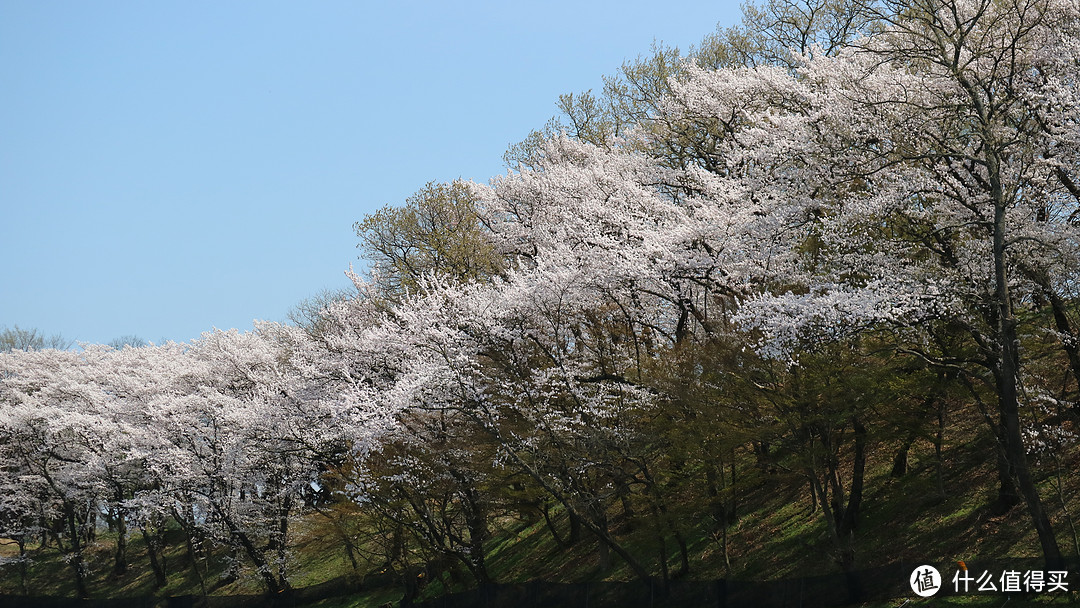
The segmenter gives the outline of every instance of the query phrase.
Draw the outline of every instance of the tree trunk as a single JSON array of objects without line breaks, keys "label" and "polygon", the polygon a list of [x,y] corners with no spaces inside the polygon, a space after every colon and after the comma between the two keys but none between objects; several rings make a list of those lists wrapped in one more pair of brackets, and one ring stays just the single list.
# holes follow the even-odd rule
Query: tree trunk
[{"label": "tree trunk", "polygon": [[115,513],[115,520],[117,536],[116,549],[114,556],[114,560],[113,575],[118,577],[126,574],[128,568],[127,559],[127,524],[122,509],[117,509]]},{"label": "tree trunk", "polygon": [[684,537],[679,532],[675,531],[674,536],[679,547],[680,551],[680,568],[674,575],[675,578],[681,578],[687,576],[690,568],[688,554],[688,547]]},{"label": "tree trunk", "polygon": [[841,550],[841,565],[845,572],[853,572],[855,564],[855,532],[858,526],[865,478],[865,474],[867,434],[866,428],[858,417],[853,417],[852,422],[854,431],[855,445],[852,479],[847,504],[843,509],[843,514],[837,527]]},{"label": "tree trunk", "polygon": [[[1050,304],[1057,331],[1062,336],[1061,343],[1063,349],[1067,355],[1074,380],[1080,387],[1080,344],[1067,316],[1065,305],[1060,296],[1050,288],[1049,279],[1039,280],[1040,286]],[[1080,404],[1073,404],[1074,411],[1080,410]]]},{"label": "tree trunk", "polygon": [[206,577],[199,565],[199,558],[191,532],[185,533],[186,548],[192,569],[195,574],[203,596],[206,597],[208,593],[206,585]]},{"label": "tree trunk", "polygon": [[26,550],[26,539],[24,535],[19,535],[13,539],[16,541],[19,551],[19,562],[20,592],[21,595],[27,595],[28,591],[27,583],[28,581],[28,571],[27,566],[28,558]]},{"label": "tree trunk", "polygon": [[67,523],[71,541],[71,551],[70,556],[71,564],[75,574],[76,589],[80,599],[89,599],[89,594],[86,579],[86,572],[82,550],[82,540],[74,506],[70,501],[64,500],[65,519]]},{"label": "tree trunk", "polygon": [[150,534],[145,526],[140,528],[141,535],[145,542],[152,571],[155,577],[155,589],[162,589],[167,583],[167,579],[165,567],[160,555],[160,550],[159,543],[154,535]]},{"label": "tree trunk", "polygon": [[562,549],[567,548],[570,544],[569,542],[565,541],[560,537],[553,521],[550,515],[550,508],[545,499],[540,509],[545,521],[547,527],[553,539],[558,547]]},{"label": "tree trunk", "polygon": [[1007,265],[1005,257],[1006,241],[1006,201],[1001,184],[1000,160],[992,150],[986,155],[991,187],[991,197],[995,204],[995,215],[993,241],[995,276],[995,296],[998,316],[997,339],[998,354],[996,376],[999,408],[1004,424],[1006,455],[1017,479],[1017,483],[1027,505],[1028,511],[1038,535],[1048,567],[1060,567],[1062,562],[1059,548],[1049,519],[1043,507],[1028,464],[1021,434],[1019,416],[1018,387],[1019,362],[1017,322],[1012,309]]},{"label": "tree trunk", "polygon": [[598,565],[601,572],[607,573],[612,567],[609,548],[610,543],[608,541],[609,535],[607,517],[601,516],[596,520],[598,547]]},{"label": "tree trunk", "polygon": [[662,583],[665,589],[668,585],[670,580],[669,566],[668,562],[667,547],[665,540],[664,534],[661,533],[657,535],[658,560],[661,567]]},{"label": "tree trunk", "polygon": [[998,428],[996,429],[997,453],[998,496],[992,508],[995,513],[1004,514],[1023,501],[1016,483],[1015,470],[1009,453],[1005,414],[1002,412],[999,417]]},{"label": "tree trunk", "polygon": [[573,510],[567,510],[569,525],[569,534],[567,542],[568,546],[572,546],[581,540],[581,527],[582,529],[581,518]]},{"label": "tree trunk", "polygon": [[892,468],[890,472],[890,477],[895,478],[900,478],[906,475],[908,466],[908,457],[909,451],[914,442],[916,435],[915,431],[910,431],[894,458]]},{"label": "tree trunk", "polygon": [[288,561],[287,546],[288,548],[289,517],[291,510],[292,500],[292,496],[286,496],[280,509],[277,534],[276,538],[277,567],[279,581],[288,581],[287,565]]},{"label": "tree trunk", "polygon": [[487,525],[487,510],[476,490],[468,489],[465,494],[467,509],[466,518],[470,539],[470,559],[473,565],[475,578],[481,587],[489,585],[492,581],[486,565],[486,551],[485,546],[489,533]]},{"label": "tree trunk", "polygon": [[261,553],[244,531],[240,529],[222,510],[218,509],[219,513],[230,532],[231,537],[237,542],[247,555],[263,579],[269,593],[278,594],[287,591],[289,587],[287,580],[282,580],[277,577]]}]

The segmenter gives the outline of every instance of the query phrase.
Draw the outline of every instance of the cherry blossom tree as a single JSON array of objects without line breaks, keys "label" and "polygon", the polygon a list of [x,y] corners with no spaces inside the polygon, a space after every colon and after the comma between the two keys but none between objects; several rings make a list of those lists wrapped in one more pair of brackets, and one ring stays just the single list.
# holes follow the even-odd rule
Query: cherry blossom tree
[{"label": "cherry blossom tree", "polygon": [[[159,586],[168,582],[160,532],[171,518],[185,530],[192,566],[202,581],[198,555],[220,546],[252,567],[272,594],[290,590],[292,529],[313,505],[345,500],[393,530],[387,562],[407,567],[413,554],[466,571],[481,585],[492,581],[485,546],[501,513],[530,508],[561,543],[550,505],[595,540],[602,568],[617,554],[640,579],[669,574],[667,542],[681,546],[681,574],[690,569],[678,496],[704,496],[721,535],[736,516],[734,480],[723,497],[740,449],[808,486],[843,570],[853,570],[868,454],[879,437],[897,433],[896,421],[938,407],[946,391],[961,387],[982,410],[997,441],[1001,506],[1024,502],[1048,563],[1059,564],[1061,554],[1027,458],[1033,443],[1061,436],[1043,414],[1034,430],[1020,424],[1026,407],[1077,409],[1075,398],[1051,395],[1049,373],[1031,354],[1048,343],[1080,382],[1079,332],[1072,311],[1080,264],[1080,130],[1080,9],[1074,0],[887,0],[883,2],[769,2],[747,16],[766,31],[753,41],[682,62],[672,53],[628,69],[602,99],[584,95],[562,99],[572,130],[536,134],[514,153],[521,164],[488,183],[430,184],[401,209],[388,208],[356,226],[377,266],[369,283],[353,275],[356,291],[322,299],[305,309],[306,327],[259,322],[251,332],[211,331],[189,345],[83,346],[82,351],[30,350],[0,353],[0,532],[7,538],[54,543],[71,564],[80,596],[89,595],[83,552],[102,519],[116,531],[115,573],[128,568],[127,537],[140,530]],[[659,560],[616,535],[615,513],[657,541]],[[899,400],[886,394],[898,382],[913,394]]]},{"label": "cherry blossom tree", "polygon": [[[999,420],[996,426],[1007,482],[1014,481],[1026,504],[1048,561],[1056,563],[1061,556],[1027,464],[1020,429],[1020,312],[1028,295],[1040,289],[1029,268],[1068,269],[1075,258],[1075,227],[1068,222],[1077,201],[1068,186],[1075,163],[1061,162],[1075,153],[1076,90],[1070,83],[1076,68],[1076,6],[1067,2],[995,2],[894,3],[877,15],[886,26],[877,34],[834,57],[808,57],[798,77],[760,68],[748,72],[703,70],[679,86],[672,112],[731,133],[716,165],[705,167],[720,180],[756,180],[755,197],[777,200],[788,212],[787,228],[774,232],[802,254],[772,267],[776,273],[740,308],[739,319],[763,332],[762,352],[779,355],[815,341],[839,339],[855,330],[886,324],[914,330],[900,347],[939,366],[958,368],[972,380],[993,386]],[[941,322],[957,324],[975,346],[975,366],[953,353],[928,352],[918,334],[923,326]],[[768,82],[762,103],[745,105],[732,102],[754,82]]]}]

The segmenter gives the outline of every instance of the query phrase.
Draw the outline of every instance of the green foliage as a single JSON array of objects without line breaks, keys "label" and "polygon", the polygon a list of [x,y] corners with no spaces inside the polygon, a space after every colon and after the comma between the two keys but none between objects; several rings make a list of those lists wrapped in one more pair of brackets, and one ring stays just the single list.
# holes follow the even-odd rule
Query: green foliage
[{"label": "green foliage", "polygon": [[361,257],[372,263],[371,275],[380,293],[393,303],[399,301],[409,293],[415,292],[425,278],[447,279],[462,282],[485,279],[495,275],[502,269],[503,263],[477,214],[476,203],[467,185],[458,181],[450,184],[430,182],[409,198],[402,207],[387,206],[355,224],[354,228],[360,240]]}]

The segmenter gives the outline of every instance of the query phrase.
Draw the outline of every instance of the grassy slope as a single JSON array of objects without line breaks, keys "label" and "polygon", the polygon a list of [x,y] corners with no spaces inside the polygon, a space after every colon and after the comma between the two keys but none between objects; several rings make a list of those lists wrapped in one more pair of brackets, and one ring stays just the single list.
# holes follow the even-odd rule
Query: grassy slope
[{"label": "grassy slope", "polygon": [[[996,516],[988,506],[996,489],[993,446],[981,420],[973,411],[953,411],[945,437],[944,464],[945,499],[940,498],[933,445],[919,440],[911,449],[909,474],[899,480],[888,477],[896,445],[879,442],[871,452],[857,545],[860,568],[900,562],[919,563],[1009,557],[1037,557],[1040,549],[1023,507]],[[747,465],[740,473],[740,520],[729,531],[730,579],[761,580],[836,573],[820,509],[813,513],[807,488],[782,472],[769,472]],[[491,572],[499,582],[628,580],[631,573],[614,557],[611,571],[599,570],[595,542],[585,539],[566,551],[557,546],[542,522],[507,518],[489,545]],[[112,541],[104,534],[89,553],[92,595],[99,597],[200,594],[199,584],[187,563],[180,537],[171,540],[167,555],[170,571],[170,585],[155,594],[142,540],[134,535],[130,542],[130,573],[118,578],[110,574]],[[296,556],[290,575],[294,587],[306,587],[353,572],[334,530],[319,515],[312,515],[294,528]],[[726,576],[720,540],[707,533],[704,521],[692,521],[689,517],[682,520],[691,560],[690,579],[710,579]],[[30,570],[31,594],[72,597],[74,593],[70,570],[55,553],[38,554]],[[1040,487],[1065,556],[1077,554],[1070,527],[1055,488],[1052,461],[1044,461],[1038,469],[1045,475]],[[317,603],[326,608],[378,606],[402,596],[400,589],[389,588]],[[1080,467],[1080,456],[1074,448],[1061,462],[1069,512],[1080,513],[1080,482],[1075,473]],[[654,536],[643,528],[629,530],[616,524],[621,539],[636,555],[659,555]],[[998,606],[1004,596],[914,600],[908,606]],[[262,592],[259,580],[249,571],[237,581],[210,589],[213,595],[248,595]],[[0,568],[0,593],[17,592],[17,575],[14,567]],[[678,566],[677,545],[667,542],[670,567]],[[439,581],[432,582],[423,595],[432,597],[444,591]],[[1069,597],[1058,593],[1051,603],[1067,602]],[[0,556],[13,553],[12,545],[0,547]],[[211,572],[207,582],[218,582],[217,573]],[[659,560],[653,557],[650,565],[659,571]],[[222,563],[211,567],[220,573]],[[897,606],[899,601],[880,605]]]}]

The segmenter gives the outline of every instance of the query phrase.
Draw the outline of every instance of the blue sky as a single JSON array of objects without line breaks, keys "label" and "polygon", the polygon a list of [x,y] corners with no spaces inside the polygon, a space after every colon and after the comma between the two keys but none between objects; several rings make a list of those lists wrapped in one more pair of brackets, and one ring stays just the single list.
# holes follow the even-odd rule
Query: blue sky
[{"label": "blue sky", "polygon": [[85,342],[103,342],[131,333],[148,340],[188,341],[215,327],[249,329],[254,319],[282,320],[291,306],[322,289],[348,286],[344,273],[351,263],[360,267],[352,224],[385,204],[399,204],[428,181],[461,178],[483,181],[505,171],[501,157],[506,148],[554,115],[558,94],[595,89],[624,61],[648,52],[653,40],[684,48],[740,16],[737,3],[691,2],[339,2],[325,1],[43,2],[0,0],[0,326],[31,328]]}]

